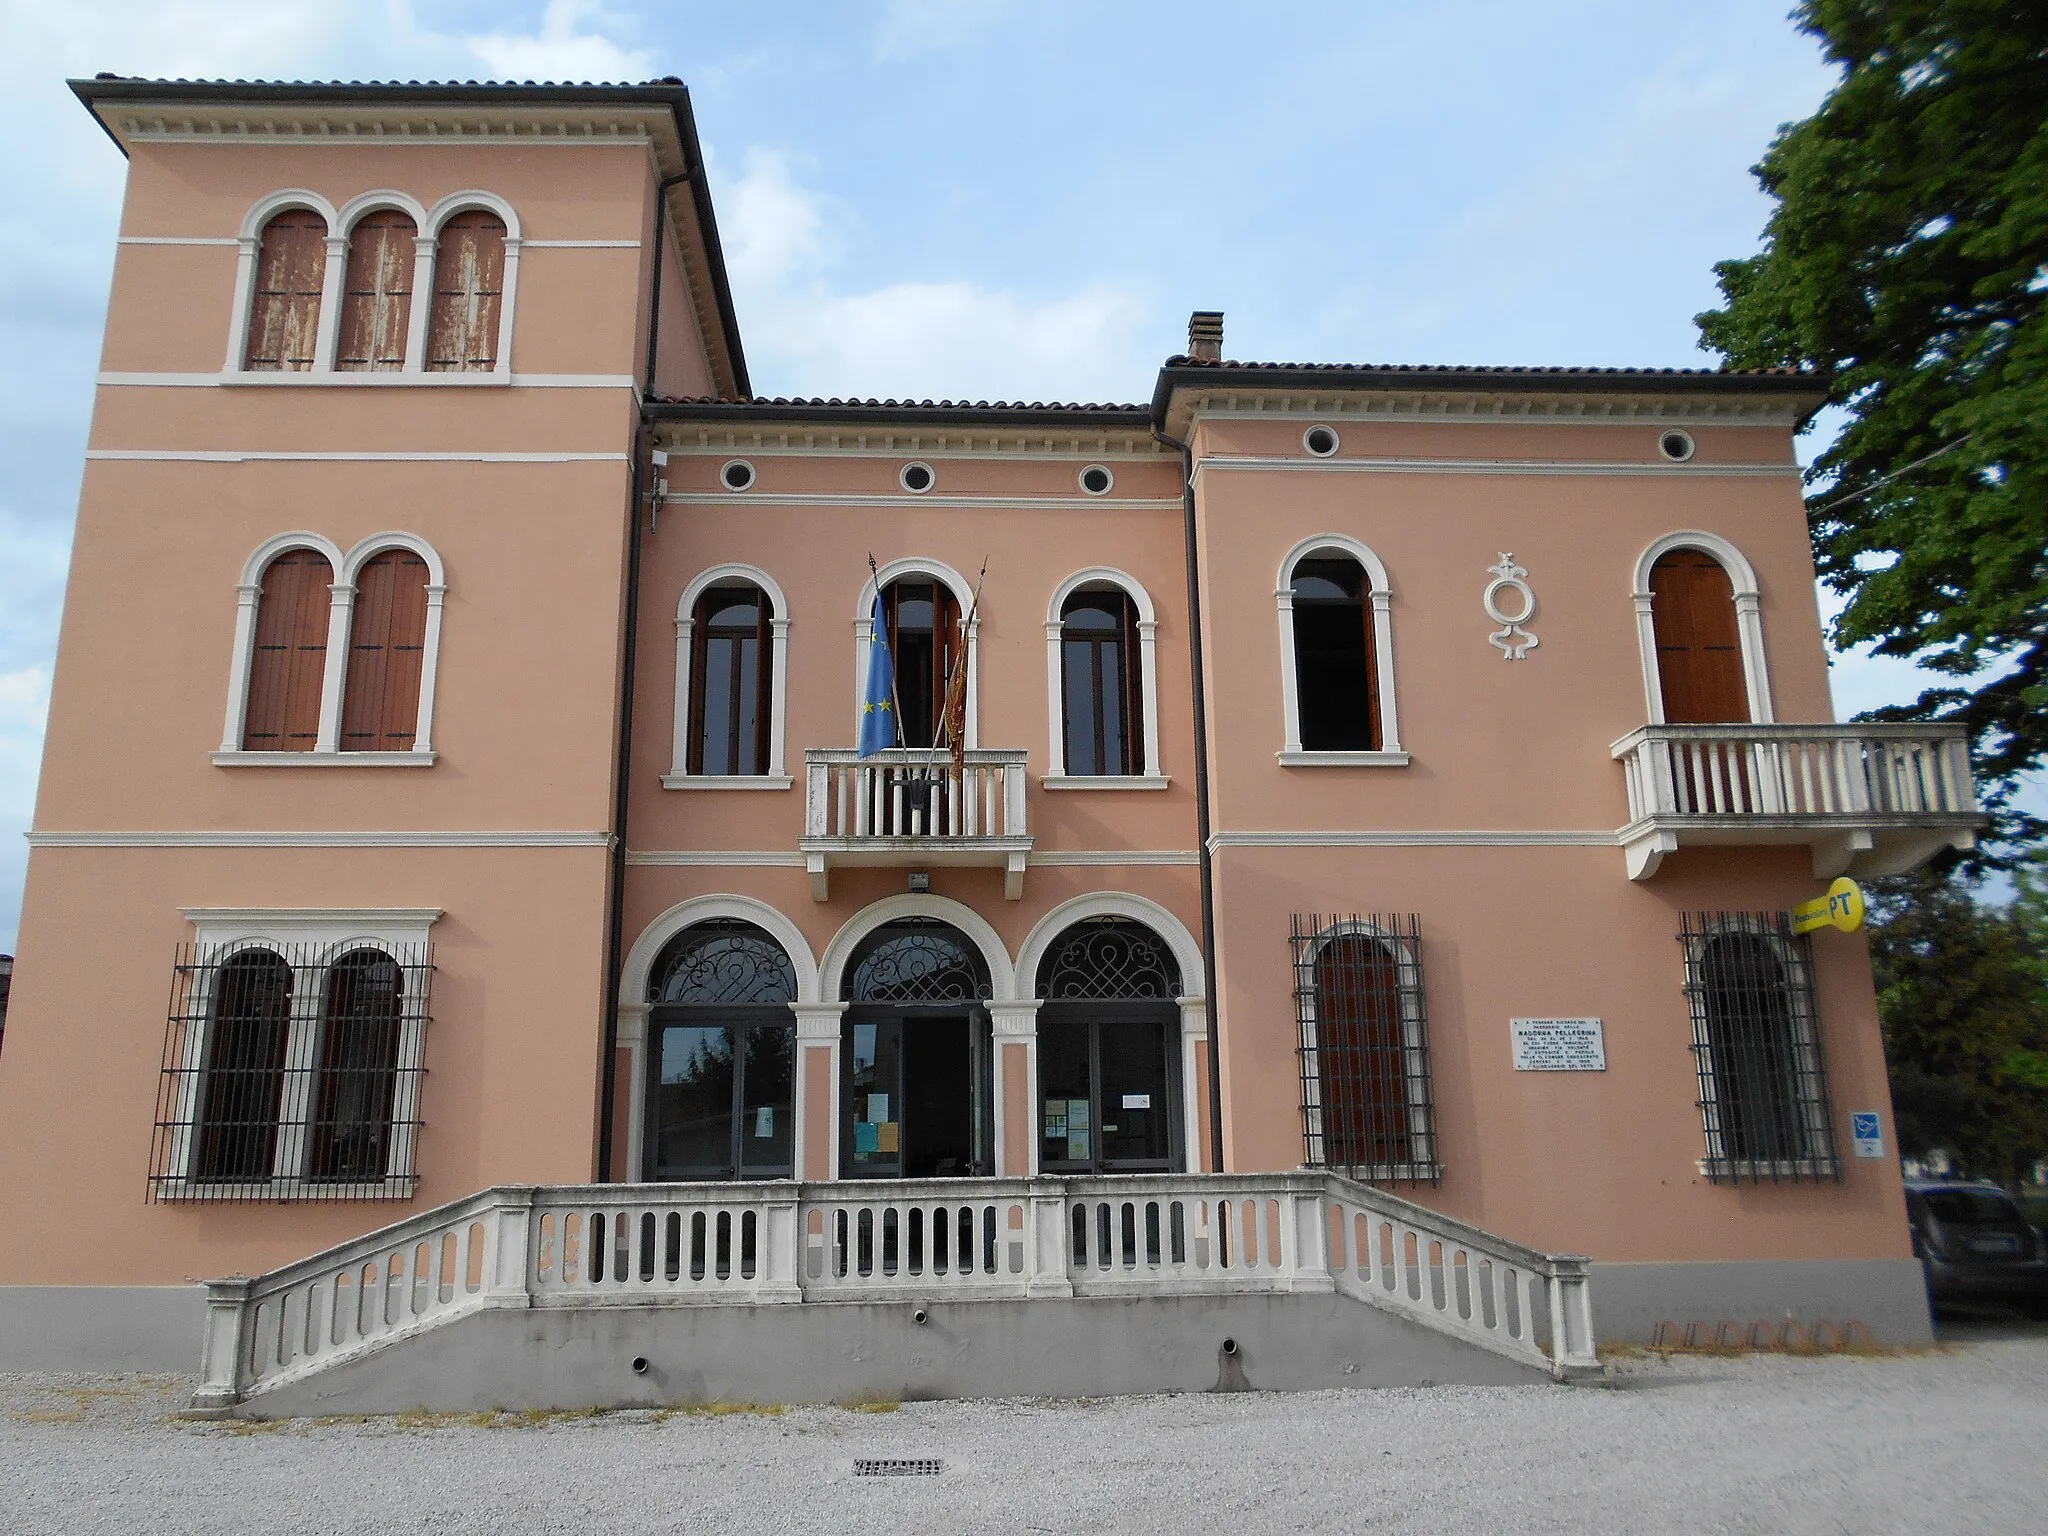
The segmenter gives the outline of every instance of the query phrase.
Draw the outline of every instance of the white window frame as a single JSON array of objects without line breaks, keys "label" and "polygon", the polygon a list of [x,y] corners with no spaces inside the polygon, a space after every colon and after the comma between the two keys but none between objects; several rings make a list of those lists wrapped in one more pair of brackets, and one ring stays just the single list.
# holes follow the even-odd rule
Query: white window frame
[{"label": "white window frame", "polygon": [[[1074,573],[1053,590],[1045,626],[1048,674],[1049,773],[1039,781],[1046,790],[1146,790],[1167,788],[1170,780],[1161,770],[1154,604],[1142,584],[1120,569],[1097,566]],[[1075,593],[1090,589],[1114,589],[1132,599],[1137,615],[1142,720],[1141,737],[1144,772],[1132,775],[1071,775],[1065,758],[1062,608]]]},{"label": "white window frame", "polygon": [[162,1199],[219,1199],[221,1189],[232,1187],[281,1201],[413,1197],[418,1179],[415,1137],[423,1072],[425,1010],[403,1010],[392,1112],[392,1143],[383,1179],[347,1182],[310,1181],[305,1177],[313,1109],[311,1098],[332,965],[349,953],[369,949],[398,959],[407,947],[423,948],[443,909],[183,909],[199,947],[220,951],[266,950],[289,962],[293,979],[285,1061],[287,1073],[270,1178],[231,1186],[215,1180],[195,1185],[190,1175],[194,1131],[198,1128],[214,1019],[212,994],[204,989],[192,999],[192,1012],[205,1026],[187,1032],[183,1045],[175,1132],[168,1165],[179,1172],[158,1186]]},{"label": "white window frame", "polygon": [[1641,553],[1634,568],[1632,593],[1646,694],[1647,724],[1666,724],[1654,626],[1654,597],[1650,585],[1651,570],[1664,555],[1682,549],[1696,550],[1715,559],[1729,575],[1734,596],[1740,652],[1751,724],[1772,724],[1775,719],[1761,622],[1759,585],[1754,569],[1738,547],[1720,535],[1698,530],[1680,530],[1658,537]]},{"label": "white window frame", "polygon": [[[344,554],[334,542],[315,532],[297,531],[276,535],[251,552],[237,587],[238,600],[223,741],[211,760],[220,767],[325,767],[430,766],[436,760],[432,732],[446,587],[445,569],[437,551],[424,539],[403,531],[389,530],[365,537]],[[407,751],[341,751],[338,744],[358,573],[371,557],[395,547],[418,553],[428,567],[426,622],[414,747]],[[243,746],[259,602],[264,572],[277,556],[304,547],[325,556],[337,578],[330,586],[330,609],[318,731],[313,751],[251,751]]]},{"label": "white window frame", "polygon": [[1425,1031],[1424,1012],[1416,1004],[1425,987],[1418,942],[1369,921],[1336,921],[1317,932],[1297,963],[1295,983],[1303,1002],[1301,1027],[1304,1033],[1302,1079],[1307,1145],[1322,1145],[1326,1166],[1330,1166],[1328,1134],[1322,1122],[1318,994],[1315,965],[1323,948],[1337,936],[1362,936],[1392,946],[1402,978],[1396,997],[1400,1006],[1404,1063],[1403,1083],[1409,1088],[1409,1160],[1401,1163],[1370,1165],[1372,1178],[1406,1182],[1432,1182],[1441,1177]]},{"label": "white window frame", "polygon": [[[702,571],[686,585],[678,601],[675,624],[674,718],[671,771],[660,780],[665,788],[676,790],[787,790],[794,784],[786,765],[786,702],[790,611],[785,594],[771,575],[756,566],[727,562]],[[718,585],[742,583],[759,588],[770,605],[770,735],[768,757],[764,773],[751,775],[709,775],[688,773],[692,681],[694,674],[694,609],[705,592]]]},{"label": "white window frame", "polygon": [[[466,382],[510,382],[519,253],[523,243],[520,220],[511,204],[495,193],[473,188],[447,195],[429,209],[407,193],[389,188],[362,193],[337,209],[328,199],[308,189],[294,188],[269,194],[249,208],[237,236],[238,262],[224,379],[240,384],[319,383],[323,385],[417,383],[444,378],[426,373],[425,358],[432,305],[434,270],[441,231],[451,217],[466,211],[488,211],[502,220],[506,230],[497,356],[491,371],[445,377]],[[354,226],[365,214],[384,209],[403,211],[413,219],[416,231],[413,288],[404,364],[399,373],[338,372],[335,366],[349,247]],[[327,224],[326,253],[313,368],[304,374],[246,369],[244,361],[253,309],[254,284],[263,229],[276,214],[296,209],[317,212]]]},{"label": "white window frame", "polygon": [[[1390,584],[1384,563],[1367,545],[1347,535],[1326,532],[1303,540],[1290,550],[1280,566],[1275,595],[1279,622],[1284,744],[1277,757],[1283,767],[1394,767],[1406,765],[1410,759],[1400,742],[1396,696]],[[1295,568],[1304,559],[1327,554],[1353,559],[1361,565],[1368,579],[1378,690],[1378,706],[1381,746],[1377,751],[1306,751],[1302,746],[1296,658],[1292,584]]]},{"label": "white window frame", "polygon": [[854,618],[852,718],[854,738],[858,740],[867,673],[869,643],[872,639],[874,603],[879,590],[900,579],[923,578],[946,585],[956,601],[965,632],[967,675],[965,707],[965,750],[974,751],[980,748],[979,713],[979,630],[981,619],[974,603],[974,585],[944,562],[917,555],[893,560],[883,565],[862,584]]}]

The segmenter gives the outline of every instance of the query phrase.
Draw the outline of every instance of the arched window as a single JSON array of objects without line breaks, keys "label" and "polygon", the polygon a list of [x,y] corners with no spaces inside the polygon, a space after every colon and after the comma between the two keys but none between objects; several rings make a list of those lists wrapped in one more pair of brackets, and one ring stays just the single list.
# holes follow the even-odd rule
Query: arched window
[{"label": "arched window", "polygon": [[1655,561],[1650,573],[1657,669],[1665,724],[1749,723],[1751,716],[1733,586],[1727,570],[1710,554],[1697,548],[1671,549]]},{"label": "arched window", "polygon": [[415,266],[417,226],[409,215],[396,209],[379,209],[360,218],[350,232],[335,368],[340,371],[398,371],[405,365]]},{"label": "arched window", "polygon": [[245,949],[229,957],[216,972],[191,1178],[194,1183],[266,1181],[273,1175],[290,1030],[293,972],[283,958],[268,949]]},{"label": "arched window", "polygon": [[426,366],[429,371],[492,371],[497,364],[506,262],[506,224],[494,213],[472,209],[450,217],[439,227]]},{"label": "arched window", "polygon": [[1364,568],[1356,560],[1342,554],[1323,554],[1296,562],[1291,579],[1295,674],[1301,749],[1308,752],[1377,751],[1381,748],[1374,631]]},{"label": "arched window", "polygon": [[1181,975],[1170,947],[1147,926],[1127,918],[1107,917],[1079,921],[1059,936],[1040,964],[1035,994],[1042,1000],[1037,1022],[1041,1169],[1064,1173],[1174,1171],[1179,1164],[1180,1085],[1176,1059]]},{"label": "arched window", "polygon": [[888,923],[867,936],[848,964],[845,996],[851,1002],[938,1004],[984,1000],[993,995],[987,966],[977,947],[953,926],[935,919],[912,917]]},{"label": "arched window", "polygon": [[1147,773],[1143,739],[1144,712],[1139,671],[1138,611],[1131,597],[1121,590],[1088,588],[1068,596],[1061,610],[1062,708],[1065,773],[1079,776],[1134,775]]},{"label": "arched window", "polygon": [[775,938],[757,925],[719,918],[687,927],[664,946],[649,975],[650,1024],[656,1069],[648,1074],[646,1176],[652,1180],[793,1176],[795,1025],[790,1005],[798,992],[794,966]]},{"label": "arched window", "polygon": [[295,207],[276,214],[264,227],[256,260],[249,324],[242,366],[249,371],[308,371],[314,366],[319,330],[319,313],[326,268],[326,223],[319,213]]},{"label": "arched window", "polygon": [[1705,916],[1687,913],[1681,937],[1687,952],[1687,993],[1691,1006],[1708,1174],[1715,1182],[1839,1177],[1806,939],[1792,933],[1782,912]]},{"label": "arched window", "polygon": [[771,614],[767,595],[753,584],[711,587],[697,599],[692,618],[694,634],[687,774],[712,776],[748,776],[768,774],[773,716]]},{"label": "arched window", "polygon": [[336,961],[328,975],[314,1111],[309,1178],[316,1181],[378,1182],[384,1180],[390,1165],[403,1007],[403,975],[398,964],[381,950],[355,950]]},{"label": "arched window", "polygon": [[412,549],[394,548],[375,554],[357,569],[339,747],[345,751],[410,751],[415,747],[428,617],[429,568],[426,561]]},{"label": "arched window", "polygon": [[1434,1182],[1438,1178],[1418,922],[1413,916],[1296,922],[1294,932],[1308,1164],[1338,1169],[1362,1180]]},{"label": "arched window", "polygon": [[902,746],[929,747],[938,744],[940,719],[950,677],[961,664],[963,640],[959,602],[944,581],[915,575],[890,582],[883,589],[883,613],[894,667]]},{"label": "arched window", "polygon": [[257,598],[252,652],[249,662],[247,701],[241,746],[251,752],[313,751],[318,742],[334,569],[324,555],[312,549],[297,548],[282,552],[264,568]]}]

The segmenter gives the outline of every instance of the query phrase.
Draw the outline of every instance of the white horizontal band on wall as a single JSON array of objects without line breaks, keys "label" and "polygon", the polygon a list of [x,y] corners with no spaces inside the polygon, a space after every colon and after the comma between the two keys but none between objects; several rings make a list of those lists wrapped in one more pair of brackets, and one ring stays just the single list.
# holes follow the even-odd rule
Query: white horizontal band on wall
[{"label": "white horizontal band on wall", "polygon": [[1063,866],[1106,866],[1127,865],[1150,866],[1196,866],[1199,862],[1199,854],[1193,850],[1083,850],[1034,852],[1028,858],[1032,866],[1058,867]]},{"label": "white horizontal band on wall", "polygon": [[[779,850],[629,850],[625,861],[632,866],[703,867],[806,867],[804,854]],[[1027,856],[1030,866],[1197,865],[1199,855],[1191,850],[1081,850],[1034,852]]]},{"label": "white horizontal band on wall", "polygon": [[1451,846],[1566,846],[1612,848],[1621,845],[1616,831],[1532,829],[1447,829],[1391,830],[1359,830],[1218,832],[1210,836],[1211,851],[1232,847],[1428,847]]},{"label": "white horizontal band on wall", "polygon": [[119,236],[116,244],[146,246],[184,246],[237,248],[240,243],[236,237],[174,236],[136,236]]},{"label": "white horizontal band on wall", "polygon": [[629,463],[629,454],[616,451],[587,452],[387,451],[297,451],[118,449],[90,449],[84,456],[89,460],[143,462],[197,462],[214,463],[323,461],[524,463],[529,464],[601,462]]},{"label": "white horizontal band on wall", "polygon": [[135,848],[164,847],[472,847],[532,848],[610,847],[611,835],[600,831],[434,830],[401,831],[337,830],[253,831],[214,829],[172,831],[31,831],[24,835],[31,847]]},{"label": "white horizontal band on wall", "polygon": [[547,249],[640,249],[642,242],[636,239],[529,239],[522,239],[522,250]]},{"label": "white horizontal band on wall", "polygon": [[107,371],[96,375],[97,385],[116,388],[237,387],[264,388],[282,386],[308,388],[616,388],[637,390],[637,382],[631,375],[613,374],[476,373],[338,372],[161,372]]},{"label": "white horizontal band on wall", "polygon": [[1739,477],[1800,476],[1803,472],[1796,463],[1739,463],[1717,464],[1646,462],[1424,458],[1348,458],[1314,459],[1296,456],[1212,456],[1196,461],[1196,479],[1206,470],[1284,470],[1319,473],[1430,473],[1434,474],[1642,476],[1734,476]]},{"label": "white horizontal band on wall", "polygon": [[[743,494],[747,500],[797,506],[898,507],[914,500],[919,506],[939,506],[988,510],[1021,509],[1101,510],[1109,505],[1122,509],[1182,510],[1182,498],[1119,498],[1114,494],[1041,497],[994,494],[982,496],[948,496],[902,492],[873,494],[831,493],[775,493],[771,491],[751,491]],[[743,493],[716,492],[712,493],[671,493],[663,498],[667,504],[733,506]]]}]

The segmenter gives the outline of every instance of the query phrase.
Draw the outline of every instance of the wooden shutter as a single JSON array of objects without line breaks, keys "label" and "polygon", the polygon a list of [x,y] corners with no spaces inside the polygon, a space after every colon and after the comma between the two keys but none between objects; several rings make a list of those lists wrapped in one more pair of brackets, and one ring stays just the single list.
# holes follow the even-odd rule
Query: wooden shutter
[{"label": "wooden shutter", "polygon": [[1689,549],[1670,552],[1658,560],[1650,573],[1654,632],[1665,721],[1672,724],[1747,723],[1750,717],[1731,581],[1725,569],[1707,553]]},{"label": "wooden shutter", "polygon": [[1409,1066],[1401,1014],[1398,958],[1387,942],[1360,934],[1332,937],[1316,959],[1318,1057],[1329,1161],[1346,1167],[1410,1162]]},{"label": "wooden shutter", "polygon": [[250,751],[312,751],[317,745],[333,574],[327,559],[313,550],[298,549],[279,555],[264,571],[259,599],[242,747]]},{"label": "wooden shutter", "polygon": [[496,363],[505,256],[505,225],[493,214],[476,210],[451,217],[440,231],[429,330],[427,369],[434,371],[491,371]]},{"label": "wooden shutter", "polygon": [[416,228],[410,217],[400,211],[390,210],[370,213],[351,231],[336,368],[345,371],[395,371],[403,368],[412,294]]},{"label": "wooden shutter", "polygon": [[271,219],[262,233],[243,368],[256,371],[308,371],[313,364],[325,267],[326,224],[319,214],[307,210],[288,210]]},{"label": "wooden shutter", "polygon": [[357,573],[340,741],[343,751],[412,751],[416,737],[426,621],[428,571],[424,560],[411,550],[393,548],[371,558]]}]

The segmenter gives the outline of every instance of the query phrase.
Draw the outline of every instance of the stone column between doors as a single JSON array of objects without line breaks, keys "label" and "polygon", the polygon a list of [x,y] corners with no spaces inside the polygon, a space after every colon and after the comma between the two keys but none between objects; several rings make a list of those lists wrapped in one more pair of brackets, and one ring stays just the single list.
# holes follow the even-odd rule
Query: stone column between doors
[{"label": "stone column between doors", "polygon": [[848,1006],[846,1002],[792,1003],[796,1019],[797,1053],[793,1111],[797,1132],[793,1154],[796,1176],[803,1181],[819,1181],[839,1178],[839,1095],[841,1075],[841,1019]]},{"label": "stone column between doors", "polygon": [[994,1131],[997,1176],[1034,1177],[1038,1170],[1038,1141],[1034,1132],[1038,1000],[990,1001],[986,1005],[990,1015],[995,1052]]}]

